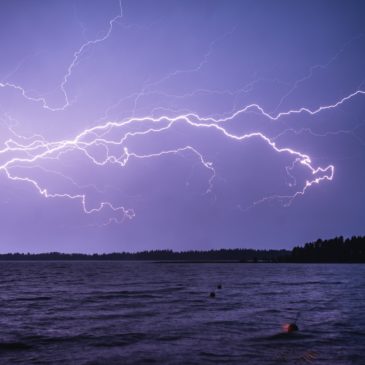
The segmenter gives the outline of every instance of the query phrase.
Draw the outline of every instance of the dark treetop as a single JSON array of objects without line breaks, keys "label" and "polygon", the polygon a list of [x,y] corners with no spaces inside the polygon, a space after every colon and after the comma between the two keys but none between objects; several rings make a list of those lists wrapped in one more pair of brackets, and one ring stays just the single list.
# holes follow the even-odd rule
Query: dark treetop
[{"label": "dark treetop", "polygon": [[304,247],[294,247],[290,254],[280,258],[279,260],[283,262],[313,263],[317,262],[326,263],[365,263],[365,237],[358,237],[354,236],[351,238],[344,239],[342,236],[327,240],[323,240],[319,239],[315,242],[305,244]]}]

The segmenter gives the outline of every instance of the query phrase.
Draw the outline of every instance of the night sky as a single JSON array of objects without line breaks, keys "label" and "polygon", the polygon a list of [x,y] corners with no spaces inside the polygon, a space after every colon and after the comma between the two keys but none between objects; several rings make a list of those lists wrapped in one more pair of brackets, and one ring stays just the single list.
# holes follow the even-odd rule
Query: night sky
[{"label": "night sky", "polygon": [[170,248],[176,250],[221,248],[225,247],[286,248],[319,238],[365,234],[365,1],[305,0],[300,1],[122,0],[78,1],[2,0],[0,4],[0,200],[0,252],[40,252],[49,251],[78,252],[104,252]]}]

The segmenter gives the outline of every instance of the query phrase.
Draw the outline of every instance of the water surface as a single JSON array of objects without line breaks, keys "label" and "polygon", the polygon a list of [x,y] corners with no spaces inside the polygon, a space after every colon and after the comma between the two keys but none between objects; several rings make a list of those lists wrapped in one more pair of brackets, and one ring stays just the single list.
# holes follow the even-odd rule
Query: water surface
[{"label": "water surface", "polygon": [[[0,364],[222,364],[365,364],[365,265],[303,264],[159,264],[148,262],[0,262]],[[293,321],[299,313],[299,333],[287,336],[281,332],[282,324]],[[210,298],[209,293],[215,289],[216,298]],[[222,289],[216,289],[217,284],[222,284]]]}]

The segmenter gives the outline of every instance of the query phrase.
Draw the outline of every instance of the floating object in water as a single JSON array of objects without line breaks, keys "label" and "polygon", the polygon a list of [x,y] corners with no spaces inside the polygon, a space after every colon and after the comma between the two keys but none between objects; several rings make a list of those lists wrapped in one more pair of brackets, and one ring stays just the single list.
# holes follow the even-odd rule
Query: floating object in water
[{"label": "floating object in water", "polygon": [[217,287],[217,289],[222,289],[222,285],[220,284],[218,284]]},{"label": "floating object in water", "polygon": [[284,324],[283,327],[284,332],[289,333],[295,332],[299,330],[298,326],[294,323],[290,323],[288,324]]},{"label": "floating object in water", "polygon": [[215,298],[216,295],[214,291],[212,292],[210,292],[209,297],[211,298]]}]

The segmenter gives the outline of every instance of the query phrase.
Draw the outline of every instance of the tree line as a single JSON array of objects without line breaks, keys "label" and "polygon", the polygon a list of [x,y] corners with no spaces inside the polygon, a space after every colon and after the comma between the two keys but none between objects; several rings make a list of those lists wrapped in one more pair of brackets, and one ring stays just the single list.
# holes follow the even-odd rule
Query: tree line
[{"label": "tree line", "polygon": [[365,263],[365,236],[354,236],[350,238],[345,238],[341,236],[326,240],[318,239],[317,241],[305,244],[303,247],[294,247],[289,255],[285,255],[279,258],[280,262],[312,263]]},{"label": "tree line", "polygon": [[54,252],[44,253],[14,253],[0,254],[0,260],[19,260],[23,261],[40,260],[68,260],[79,261],[92,260],[99,261],[142,260],[160,261],[164,262],[168,261],[217,262],[221,261],[242,262],[275,262],[298,263],[365,263],[365,237],[355,236],[345,239],[341,236],[326,240],[319,239],[315,242],[307,243],[303,246],[294,247],[291,251],[287,250],[276,250],[272,249],[268,250],[244,249],[229,249],[209,250],[205,251],[199,250],[181,251],[179,252],[171,250],[152,250],[133,253],[129,252],[120,252],[97,254],[67,253]]},{"label": "tree line", "polygon": [[273,261],[290,252],[286,250],[266,250],[244,249],[221,249],[219,250],[198,251],[200,250],[183,251],[179,252],[171,250],[152,250],[133,253],[129,252],[121,252],[97,254],[67,253],[54,252],[44,253],[14,253],[0,254],[0,260],[72,260],[76,261],[83,260],[109,260],[113,261],[122,260],[141,260],[164,261],[233,261],[240,262]]}]

